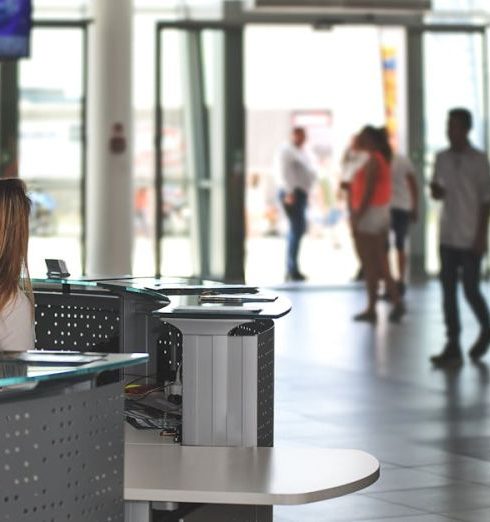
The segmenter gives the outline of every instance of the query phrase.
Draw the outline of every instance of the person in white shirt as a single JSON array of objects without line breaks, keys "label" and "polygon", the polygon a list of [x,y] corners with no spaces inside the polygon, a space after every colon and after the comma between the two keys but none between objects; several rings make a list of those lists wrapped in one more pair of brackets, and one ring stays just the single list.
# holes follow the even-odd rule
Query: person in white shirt
[{"label": "person in white shirt", "polygon": [[300,242],[306,230],[306,211],[308,195],[316,178],[316,175],[310,160],[303,147],[306,140],[305,128],[297,127],[292,130],[290,144],[284,146],[279,153],[279,182],[281,186],[280,193],[280,199],[289,222],[286,276],[287,280],[301,281],[306,278],[299,270],[298,261]]},{"label": "person in white shirt", "polygon": [[487,248],[488,223],[490,210],[490,166],[486,154],[471,145],[468,138],[472,125],[471,113],[465,109],[458,108],[450,110],[447,130],[450,147],[437,155],[431,189],[434,198],[443,202],[440,224],[440,237],[441,279],[443,294],[443,305],[447,336],[447,342],[441,354],[431,357],[432,363],[436,366],[458,365],[462,363],[462,358],[459,338],[461,330],[457,299],[457,284],[460,271],[465,296],[480,325],[481,333],[469,351],[471,359],[478,360],[487,352],[490,344],[490,318],[488,308],[480,289],[480,269],[482,257]]},{"label": "person in white shirt", "polygon": [[0,179],[0,351],[26,351],[34,348],[34,304],[27,263],[29,227],[30,201],[26,194],[26,188],[24,182],[17,178]]},{"label": "person in white shirt", "polygon": [[393,233],[397,257],[398,281],[399,291],[402,295],[405,291],[406,265],[406,240],[409,230],[410,222],[416,222],[418,218],[418,189],[414,167],[410,159],[399,154],[395,154],[391,162],[392,186],[391,213],[391,229]]}]

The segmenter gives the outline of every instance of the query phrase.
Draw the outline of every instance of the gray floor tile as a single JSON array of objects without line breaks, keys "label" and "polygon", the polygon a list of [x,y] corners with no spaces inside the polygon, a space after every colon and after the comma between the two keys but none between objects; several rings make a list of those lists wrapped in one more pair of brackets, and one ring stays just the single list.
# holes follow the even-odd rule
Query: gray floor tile
[{"label": "gray floor tile", "polygon": [[450,485],[455,483],[455,479],[451,478],[432,474],[411,468],[400,468],[388,469],[381,467],[381,474],[379,480],[364,491],[368,493],[413,489],[416,483],[417,488],[425,488]]},{"label": "gray floor tile", "polygon": [[[442,515],[416,515],[412,517],[405,517],[385,518],[381,519],[382,522],[458,522],[458,518],[452,518]],[[353,520],[352,522],[370,522],[380,522],[379,518],[372,518],[367,520],[365,519]]]},{"label": "gray floor tile", "polygon": [[436,487],[379,493],[366,493],[369,497],[379,499],[388,502],[398,503],[413,508],[428,511],[434,513],[445,513],[475,509],[490,508],[490,496],[488,487],[475,484],[465,484]]},{"label": "gray floor tile", "polygon": [[427,466],[418,468],[419,470],[438,475],[464,481],[490,485],[490,462],[480,460],[473,458],[465,458],[458,461],[448,462],[444,464]]},{"label": "gray floor tile", "polygon": [[322,502],[300,506],[283,506],[274,508],[274,522],[351,522],[355,520],[360,520],[372,518],[405,517],[403,516],[422,514],[421,510],[406,507],[359,495],[353,495]]},{"label": "gray floor tile", "polygon": [[[490,439],[487,435],[483,436],[476,436],[468,437],[461,434],[459,436],[455,436],[452,432],[449,437],[447,437],[440,442],[437,442],[437,445],[446,451],[455,453],[469,457],[471,457],[489,462],[490,460],[490,454],[488,450]],[[486,411],[482,411],[480,415],[486,415]]]},{"label": "gray floor tile", "polygon": [[423,446],[419,446],[413,443],[400,440],[387,447],[381,447],[373,445],[371,451],[375,454],[377,458],[396,465],[410,467],[420,466],[443,463],[447,462],[451,457],[450,453]]},{"label": "gray floor tile", "polygon": [[483,509],[481,510],[474,510],[462,512],[456,512],[445,515],[447,516],[463,522],[485,522],[490,520],[490,509]]}]

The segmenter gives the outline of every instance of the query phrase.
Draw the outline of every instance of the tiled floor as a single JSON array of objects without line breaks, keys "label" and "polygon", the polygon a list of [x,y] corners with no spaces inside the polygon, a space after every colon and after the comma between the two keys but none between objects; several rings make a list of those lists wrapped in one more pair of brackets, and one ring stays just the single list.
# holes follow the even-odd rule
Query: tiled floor
[{"label": "tiled floor", "polygon": [[[490,354],[478,366],[467,360],[460,370],[445,371],[432,369],[427,356],[440,350],[444,337],[437,281],[410,289],[407,299],[409,313],[401,325],[392,325],[386,320],[387,304],[379,303],[380,319],[376,327],[352,322],[350,317],[364,306],[364,295],[361,289],[330,290],[306,287],[284,291],[293,303],[293,312],[276,324],[276,397],[275,440],[277,446],[309,446],[364,449],[374,455],[381,461],[381,479],[370,488],[349,496],[316,504],[275,508],[275,522],[371,521],[396,522],[490,521],[490,380],[489,376]],[[463,346],[469,346],[479,331],[468,309],[463,305],[461,309],[464,320]],[[484,291],[490,302],[490,285],[485,284]]]}]

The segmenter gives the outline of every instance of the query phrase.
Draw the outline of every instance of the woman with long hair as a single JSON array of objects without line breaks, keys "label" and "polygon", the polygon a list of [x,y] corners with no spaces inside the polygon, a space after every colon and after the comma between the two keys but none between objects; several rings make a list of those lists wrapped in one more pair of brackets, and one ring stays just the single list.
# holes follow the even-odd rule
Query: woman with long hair
[{"label": "woman with long hair", "polygon": [[0,179],[0,351],[24,351],[34,348],[34,303],[27,262],[29,227],[30,201],[26,193],[26,187],[23,181],[17,178]]},{"label": "woman with long hair", "polygon": [[390,273],[386,247],[390,221],[391,179],[390,165],[392,153],[387,134],[385,129],[365,126],[358,136],[357,145],[359,149],[368,153],[368,160],[355,174],[351,184],[351,217],[354,236],[364,272],[368,297],[368,305],[366,310],[354,317],[355,320],[375,323],[377,319],[376,306],[379,280],[384,280],[388,294],[393,305],[389,318],[394,322],[399,321],[405,312],[396,284]]}]

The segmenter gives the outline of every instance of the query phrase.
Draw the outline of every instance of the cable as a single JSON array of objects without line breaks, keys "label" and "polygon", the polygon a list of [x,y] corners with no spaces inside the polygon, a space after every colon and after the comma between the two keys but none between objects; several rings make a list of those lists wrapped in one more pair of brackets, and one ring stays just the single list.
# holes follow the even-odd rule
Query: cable
[{"label": "cable", "polygon": [[172,385],[174,383],[168,383],[166,384],[149,390],[142,394],[138,395],[136,393],[137,397],[131,396],[131,394],[127,396],[129,394],[125,393],[125,398],[137,401],[141,400],[154,393],[159,391],[163,391],[166,388]]},{"label": "cable", "polygon": [[133,377],[137,377],[124,385],[126,386],[130,385],[142,379],[147,378],[153,378],[157,376],[157,374],[144,375],[140,375],[132,374],[125,373],[125,376]]}]

